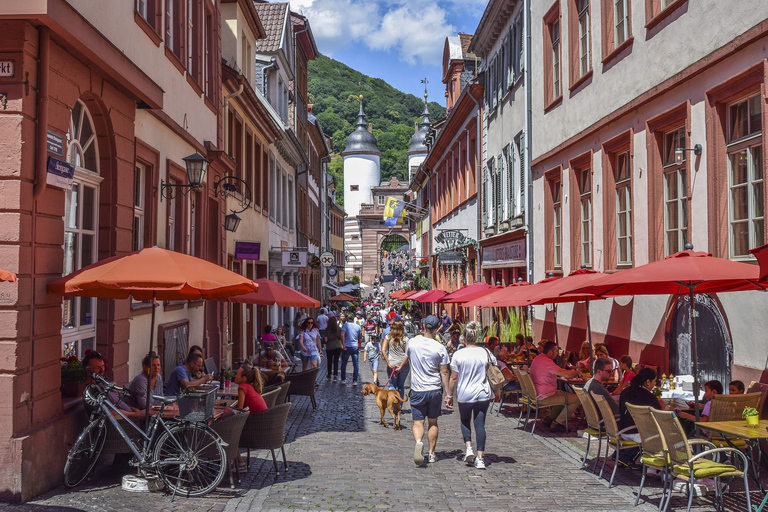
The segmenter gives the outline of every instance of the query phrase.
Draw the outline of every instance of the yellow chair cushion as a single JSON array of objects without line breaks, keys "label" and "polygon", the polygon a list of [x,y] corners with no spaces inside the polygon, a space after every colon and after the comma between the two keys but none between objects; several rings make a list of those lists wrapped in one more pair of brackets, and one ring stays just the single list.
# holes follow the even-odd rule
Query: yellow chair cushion
[{"label": "yellow chair cushion", "polygon": [[583,431],[592,436],[599,436],[602,432],[602,431],[589,427]]},{"label": "yellow chair cushion", "polygon": [[[629,440],[621,439],[621,447],[629,447],[638,446],[640,443],[633,441]],[[616,444],[616,440],[613,438],[609,438],[609,442],[614,445]]]},{"label": "yellow chair cushion", "polygon": [[663,456],[655,455],[641,455],[640,459],[645,465],[650,466],[661,468],[665,467],[665,461]]},{"label": "yellow chair cushion", "polygon": [[[699,459],[694,462],[694,478],[697,479],[715,477],[730,473],[741,474],[734,465],[720,463],[704,459]],[[690,470],[688,465],[676,465],[672,468],[675,474],[690,477]]]},{"label": "yellow chair cushion", "polygon": [[747,442],[742,439],[733,438],[729,438],[729,442],[721,438],[713,438],[709,440],[718,448],[734,446],[734,447],[741,448],[747,446]]}]

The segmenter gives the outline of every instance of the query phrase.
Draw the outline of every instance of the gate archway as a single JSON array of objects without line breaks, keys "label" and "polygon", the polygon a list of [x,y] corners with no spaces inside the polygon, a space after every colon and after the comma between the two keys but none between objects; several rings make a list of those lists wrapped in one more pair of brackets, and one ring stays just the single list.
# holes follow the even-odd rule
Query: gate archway
[{"label": "gate archway", "polygon": [[408,240],[400,234],[393,234],[384,238],[381,243],[379,253],[379,271],[382,276],[393,276],[393,270],[398,266],[398,254],[405,253],[400,259],[404,260],[406,267],[409,263],[409,254],[410,248]]}]

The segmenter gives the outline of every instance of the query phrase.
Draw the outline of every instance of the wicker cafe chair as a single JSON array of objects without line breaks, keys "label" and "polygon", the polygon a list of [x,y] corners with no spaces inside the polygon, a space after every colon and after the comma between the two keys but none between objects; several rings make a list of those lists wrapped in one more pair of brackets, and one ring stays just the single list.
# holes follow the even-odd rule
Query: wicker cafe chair
[{"label": "wicker cafe chair", "polygon": [[239,447],[247,449],[247,467],[250,467],[250,449],[267,449],[271,451],[276,475],[280,475],[274,450],[280,448],[283,456],[284,470],[288,467],[284,449],[285,426],[291,403],[281,404],[269,409],[251,414],[248,418],[240,438]]},{"label": "wicker cafe chair", "polygon": [[222,417],[213,422],[211,426],[224,442],[224,449],[230,477],[230,485],[234,490],[235,484],[235,475],[239,484],[240,480],[240,473],[237,462],[237,457],[239,454],[239,446],[242,433],[250,412],[242,412]]},{"label": "wicker cafe chair", "polygon": [[285,403],[286,399],[291,383],[290,381],[279,385],[277,388],[279,391],[277,398],[274,405],[281,405]]},{"label": "wicker cafe chair", "polygon": [[[567,412],[568,404],[567,396],[563,391],[557,390],[554,394],[544,398],[540,398],[537,392],[534,384],[529,372],[525,370],[520,370],[521,387],[524,389],[524,396],[527,396],[528,413],[526,419],[526,428],[530,418],[531,407],[535,409],[535,415],[533,424],[531,434],[534,432],[540,408],[548,408],[554,405],[561,405],[551,403],[551,398],[557,394],[561,394],[565,396],[565,402],[564,406]],[[566,433],[568,430],[568,416],[566,413],[565,422]]]},{"label": "wicker cafe chair", "polygon": [[[722,509],[722,488],[719,480],[724,477],[743,477],[747,506],[747,510],[752,510],[749,492],[749,484],[746,471],[740,471],[733,465],[716,462],[707,458],[717,454],[729,454],[741,458],[744,468],[748,468],[746,456],[737,449],[729,447],[716,448],[710,442],[703,440],[688,440],[684,431],[677,417],[674,412],[650,409],[651,414],[662,437],[665,454],[669,459],[674,475],[687,483],[689,497],[687,511],[691,509],[694,491],[693,483],[697,480],[706,479],[715,479],[716,506],[718,510]],[[693,455],[691,448],[691,444],[703,444],[712,448]],[[671,497],[673,483],[674,479],[668,477],[668,495],[666,504],[663,510],[668,508]]]},{"label": "wicker cafe chair", "polygon": [[276,388],[265,392],[261,395],[265,402],[268,408],[273,407],[276,403],[276,401],[280,393],[279,389]]},{"label": "wicker cafe chair", "polygon": [[596,472],[600,454],[602,442],[602,438],[605,432],[602,420],[594,402],[589,394],[581,387],[574,386],[573,388],[581,404],[585,414],[587,423],[587,427],[584,432],[588,434],[588,442],[582,462],[582,467],[586,466],[588,456],[592,437],[597,437],[598,443],[597,453],[595,457],[592,472]]},{"label": "wicker cafe chair", "polygon": [[[709,421],[738,421],[742,419],[742,414],[745,407],[750,407],[757,408],[761,399],[761,392],[738,395],[717,395],[713,396],[709,413]],[[733,438],[717,433],[709,433],[709,440],[717,447],[724,447],[729,446],[741,449],[745,448],[748,444],[745,440],[737,438]]]},{"label": "wicker cafe chair", "polygon": [[[641,438],[641,451],[642,475],[636,499],[634,506],[638,505],[646,479],[648,467],[658,469],[662,474],[662,483],[668,478],[669,466],[669,460],[664,451],[662,436],[648,406],[626,404],[627,409],[634,421],[638,432]],[[661,511],[666,495],[666,485],[663,485],[661,497],[658,510]]]},{"label": "wicker cafe chair", "polygon": [[309,396],[314,410],[317,410],[317,404],[315,398],[315,384],[316,378],[321,368],[318,367],[304,372],[292,373],[286,375],[286,381],[292,383],[289,389],[288,398],[294,395]]},{"label": "wicker cafe chair", "polygon": [[761,397],[759,402],[757,408],[760,414],[760,419],[765,419],[763,416],[763,412],[765,403],[768,396],[768,384],[752,381],[749,386],[747,390],[747,394],[756,393],[761,393]]},{"label": "wicker cafe chair", "polygon": [[592,392],[591,395],[595,402],[602,416],[606,436],[608,439],[606,446],[605,453],[599,476],[602,477],[608,457],[609,446],[614,445],[614,452],[615,458],[613,470],[609,484],[609,488],[611,488],[619,462],[620,453],[622,448],[636,447],[640,444],[638,442],[622,438],[622,435],[628,432],[636,430],[636,426],[632,426],[619,430],[611,407],[603,396]]}]

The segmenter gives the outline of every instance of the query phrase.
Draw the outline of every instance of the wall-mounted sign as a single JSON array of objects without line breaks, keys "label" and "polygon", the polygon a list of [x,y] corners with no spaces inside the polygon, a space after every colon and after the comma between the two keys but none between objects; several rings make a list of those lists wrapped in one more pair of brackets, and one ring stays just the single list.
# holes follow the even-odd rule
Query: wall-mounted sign
[{"label": "wall-mounted sign", "polygon": [[482,266],[486,268],[503,267],[518,267],[526,265],[525,258],[525,240],[518,240],[484,248],[482,252]]},{"label": "wall-mounted sign", "polygon": [[15,60],[0,60],[0,77],[13,77],[15,74]]},{"label": "wall-mounted sign", "polygon": [[338,273],[338,269],[334,266],[330,266],[332,267],[328,267],[327,271],[327,275],[330,277],[335,277]]},{"label": "wall-mounted sign", "polygon": [[312,255],[309,261],[309,266],[314,269],[320,268],[321,264],[321,258],[316,255]]},{"label": "wall-mounted sign", "polygon": [[248,260],[260,260],[260,242],[235,241],[235,259]]},{"label": "wall-mounted sign", "polygon": [[464,242],[466,238],[465,235],[458,230],[444,230],[439,233],[435,238],[435,242],[443,245],[449,247],[455,246]]},{"label": "wall-mounted sign", "polygon": [[48,131],[47,134],[47,151],[55,155],[62,157],[64,156],[64,138],[58,134]]},{"label": "wall-mounted sign", "polygon": [[463,254],[459,251],[446,251],[448,252],[438,253],[438,265],[463,265]]},{"label": "wall-mounted sign", "polygon": [[307,251],[282,251],[282,267],[307,267]]},{"label": "wall-mounted sign", "polygon": [[320,258],[321,262],[324,267],[329,267],[333,265],[335,265],[335,258],[333,254],[329,251],[325,251],[321,254]]},{"label": "wall-mounted sign", "polygon": [[68,190],[72,189],[75,167],[67,162],[53,157],[49,157],[47,167],[47,184],[56,187]]}]

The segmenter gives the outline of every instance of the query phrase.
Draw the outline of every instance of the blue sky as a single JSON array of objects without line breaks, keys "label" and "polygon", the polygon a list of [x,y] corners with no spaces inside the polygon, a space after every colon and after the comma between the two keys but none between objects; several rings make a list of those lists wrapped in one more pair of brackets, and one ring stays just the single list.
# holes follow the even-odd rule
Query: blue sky
[{"label": "blue sky", "polygon": [[422,78],[428,77],[429,100],[445,105],[444,86],[441,81],[442,68],[441,64],[445,38],[459,32],[474,33],[487,2],[485,0],[292,0],[291,9],[308,16],[319,51],[367,75],[383,79],[397,89],[422,97],[424,89]]}]

